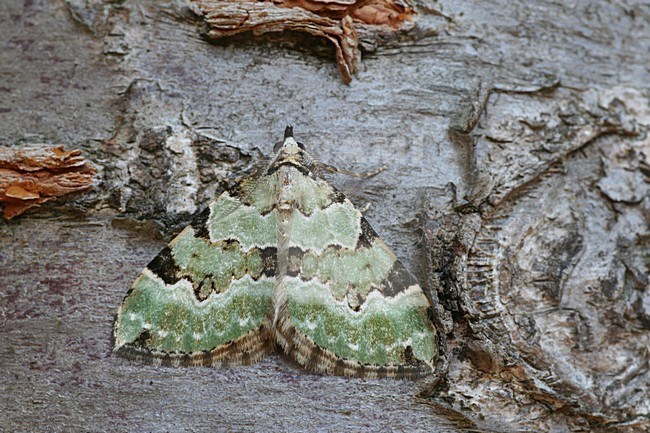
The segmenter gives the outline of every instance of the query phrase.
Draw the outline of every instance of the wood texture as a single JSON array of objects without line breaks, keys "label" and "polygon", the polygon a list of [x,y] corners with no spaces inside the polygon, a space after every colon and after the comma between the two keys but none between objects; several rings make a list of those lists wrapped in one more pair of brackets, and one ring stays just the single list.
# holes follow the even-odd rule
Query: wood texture
[{"label": "wood texture", "polygon": [[358,0],[336,1],[307,0],[258,1],[236,0],[226,1],[204,0],[194,0],[194,11],[204,19],[209,28],[207,35],[214,40],[247,32],[257,35],[272,33],[299,32],[326,39],[334,45],[338,67],[344,83],[349,84],[358,69],[361,54],[359,44],[359,35],[356,27],[361,26],[367,37],[375,37],[379,34],[387,34],[397,31],[413,19],[414,12],[412,7],[408,2],[387,0]]},{"label": "wood texture", "polygon": [[0,149],[0,203],[3,209],[3,215],[6,219],[10,219],[23,213],[28,209],[59,197],[89,189],[96,171],[81,155],[79,150],[65,151],[62,146],[50,148],[37,148],[29,149],[4,147]]},{"label": "wood texture", "polygon": [[[98,186],[66,203],[47,203],[0,225],[0,423],[7,431],[458,431],[649,432],[650,258],[648,163],[650,11],[645,3],[634,1],[520,2],[514,1],[418,2],[412,29],[398,37],[368,37],[358,27],[362,57],[356,79],[343,85],[332,59],[323,58],[315,45],[242,36],[214,45],[202,38],[203,24],[188,2],[12,1],[0,4],[0,145],[16,147],[61,145],[79,150],[98,168]],[[281,137],[287,123],[321,161],[353,171],[386,170],[369,180],[333,175],[330,180],[360,208],[380,234],[437,301],[435,320],[447,336],[448,374],[437,384],[356,380],[308,374],[277,356],[240,369],[173,369],[139,365],[110,355],[110,331],[114,313],[134,277],[192,214],[254,167]]]}]

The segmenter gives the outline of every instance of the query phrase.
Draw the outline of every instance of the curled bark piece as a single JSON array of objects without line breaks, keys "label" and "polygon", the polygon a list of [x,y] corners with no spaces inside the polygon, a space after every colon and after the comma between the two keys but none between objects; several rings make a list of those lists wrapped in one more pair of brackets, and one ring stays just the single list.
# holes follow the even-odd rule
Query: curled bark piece
[{"label": "curled bark piece", "polygon": [[32,207],[61,196],[90,188],[96,171],[81,155],[80,150],[65,151],[62,146],[46,149],[40,148],[20,149],[5,147],[0,149],[0,201],[3,205],[3,214],[6,219],[10,219],[21,214]]},{"label": "curled bark piece", "polygon": [[210,27],[208,37],[215,39],[231,36],[249,31],[256,35],[267,33],[291,31],[303,32],[330,40],[335,47],[338,66],[344,82],[348,84],[357,70],[360,59],[359,38],[355,23],[379,29],[395,31],[399,29],[405,21],[410,20],[414,13],[409,4],[398,0],[289,0],[259,1],[237,0],[222,1],[216,0],[194,0],[195,12],[202,17]]}]

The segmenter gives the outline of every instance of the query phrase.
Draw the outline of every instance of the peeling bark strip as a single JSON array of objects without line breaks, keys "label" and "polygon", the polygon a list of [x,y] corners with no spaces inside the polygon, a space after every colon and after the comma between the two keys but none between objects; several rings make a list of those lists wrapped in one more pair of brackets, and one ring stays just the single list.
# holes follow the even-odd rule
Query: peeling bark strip
[{"label": "peeling bark strip", "polygon": [[30,149],[0,148],[0,203],[4,203],[4,218],[10,219],[21,214],[32,207],[64,195],[84,190],[90,187],[96,170],[82,157],[80,150],[65,151],[62,146],[46,149],[36,148]]},{"label": "peeling bark strip", "polygon": [[257,1],[235,0],[224,1],[210,0],[193,0],[197,7],[196,11],[212,29],[208,34],[209,38],[218,39],[250,31],[257,35],[272,32],[297,31],[328,39],[334,44],[338,66],[344,82],[349,83],[357,69],[361,54],[359,48],[359,39],[356,26],[367,25],[377,31],[382,27],[391,31],[397,31],[404,22],[412,18],[414,11],[406,1],[398,0],[293,0]]}]

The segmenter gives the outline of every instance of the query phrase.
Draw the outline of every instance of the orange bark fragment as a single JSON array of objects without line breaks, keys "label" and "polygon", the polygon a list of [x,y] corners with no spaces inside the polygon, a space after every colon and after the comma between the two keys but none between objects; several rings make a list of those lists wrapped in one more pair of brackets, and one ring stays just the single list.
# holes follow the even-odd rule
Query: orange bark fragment
[{"label": "orange bark fragment", "polygon": [[398,31],[406,21],[410,21],[415,13],[413,9],[406,0],[267,0],[263,1],[247,0],[192,0],[195,5],[195,10],[211,28],[207,36],[217,39],[246,32],[257,34],[297,31],[328,39],[334,45],[338,66],[344,82],[348,84],[357,70],[361,55],[357,27]]},{"label": "orange bark fragment", "polygon": [[92,186],[93,177],[96,171],[81,155],[79,150],[65,151],[63,146],[48,148],[37,148],[21,149],[8,147],[0,148],[0,202],[3,206],[3,214],[5,219],[10,219],[21,214],[32,207],[61,196],[88,189]]},{"label": "orange bark fragment", "polygon": [[40,193],[28,191],[21,187],[16,185],[11,185],[6,191],[6,197],[13,198],[21,200],[25,200],[36,199],[40,197]]}]

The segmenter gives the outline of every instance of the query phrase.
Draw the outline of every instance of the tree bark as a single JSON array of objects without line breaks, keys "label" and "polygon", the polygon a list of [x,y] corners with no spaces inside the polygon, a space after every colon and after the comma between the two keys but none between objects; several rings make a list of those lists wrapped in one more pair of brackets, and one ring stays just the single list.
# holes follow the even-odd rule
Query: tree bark
[{"label": "tree bark", "polygon": [[[205,25],[186,2],[70,0],[8,1],[0,4],[0,145],[21,149],[35,146],[79,149],[98,171],[93,190],[37,207],[0,226],[0,424],[8,431],[446,431],[650,431],[650,141],[647,134],[650,121],[650,7],[639,1],[516,2],[512,1],[418,2],[410,29],[390,36],[361,35],[359,72],[347,86],[339,77],[333,47],[305,35],[239,36],[213,43],[201,37]],[[386,170],[369,180],[333,175],[331,179],[360,209],[436,301],[436,322],[447,342],[447,368],[426,382],[359,380],[312,375],[275,354],[254,366],[223,370],[204,368],[173,369],[139,365],[111,355],[110,337],[113,315],[136,274],[195,213],[254,167],[280,138],[286,124],[293,124],[297,138],[325,163],[358,172],[386,166]]]}]

